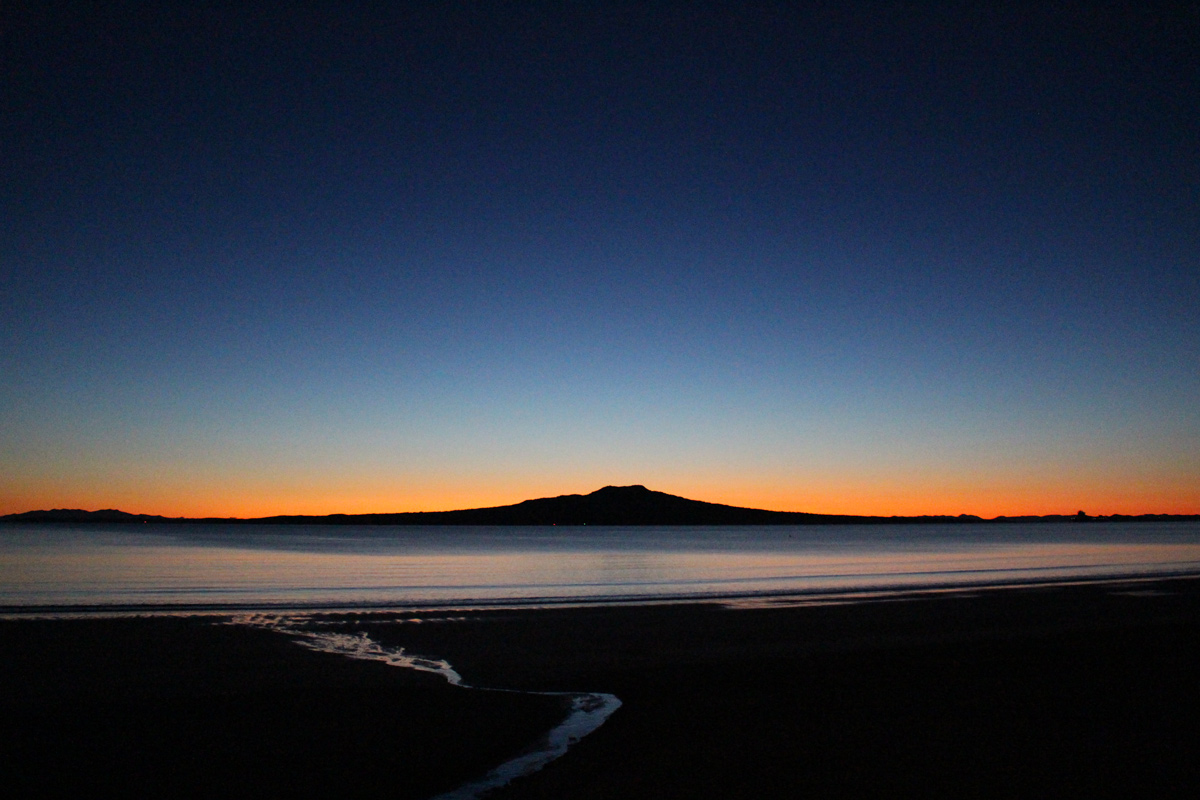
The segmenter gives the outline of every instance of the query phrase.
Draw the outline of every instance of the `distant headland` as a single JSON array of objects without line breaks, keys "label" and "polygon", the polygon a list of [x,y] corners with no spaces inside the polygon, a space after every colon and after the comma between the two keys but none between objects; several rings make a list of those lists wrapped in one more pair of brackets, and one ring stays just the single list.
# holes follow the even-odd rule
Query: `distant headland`
[{"label": "distant headland", "polygon": [[988,520],[974,515],[874,516],[835,515],[754,509],[694,500],[635,486],[608,486],[586,495],[575,494],[527,500],[513,505],[446,511],[360,514],[286,515],[255,518],[193,518],[138,514],[114,510],[91,511],[66,509],[32,511],[1,516],[0,522],[75,523],[161,523],[172,524],[205,523],[408,525],[597,525],[620,526],[676,525],[780,525],[980,523],[1029,522],[1176,521],[1200,521],[1200,515],[1177,515],[1159,514],[1090,516],[1081,511],[1075,514],[1034,516],[1000,516]]}]

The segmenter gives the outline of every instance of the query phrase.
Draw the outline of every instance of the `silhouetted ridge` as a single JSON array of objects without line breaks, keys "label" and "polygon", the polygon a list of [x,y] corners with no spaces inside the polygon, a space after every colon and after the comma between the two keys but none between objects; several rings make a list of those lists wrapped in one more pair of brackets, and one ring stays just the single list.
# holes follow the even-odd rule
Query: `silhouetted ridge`
[{"label": "silhouetted ridge", "polygon": [[892,517],[833,515],[753,509],[699,501],[651,490],[641,485],[608,486],[586,495],[575,494],[527,500],[514,505],[464,510],[378,514],[335,514],[324,516],[289,515],[250,519],[222,518],[180,518],[135,514],[114,510],[90,511],[61,509],[27,512],[0,517],[4,522],[117,523],[148,522],[173,523],[225,522],[230,523],[413,525],[731,525],[948,523],[1102,521],[1108,519],[1126,521],[1200,521],[1200,515],[1113,515],[1109,517],[1069,515],[1002,517],[987,521],[973,515]]},{"label": "silhouetted ridge", "polygon": [[77,523],[81,522],[108,523],[152,522],[164,522],[177,521],[162,516],[134,514],[113,509],[90,511],[75,509],[54,509],[25,512],[0,517],[0,520],[18,522],[66,522]]},{"label": "silhouetted ridge", "polygon": [[588,495],[569,495],[525,501],[516,505],[469,512],[449,512],[459,514],[481,514],[494,521],[489,524],[622,525],[698,525],[795,523],[812,521],[820,515],[742,508],[693,500],[650,490],[640,485],[623,487],[607,486]]}]

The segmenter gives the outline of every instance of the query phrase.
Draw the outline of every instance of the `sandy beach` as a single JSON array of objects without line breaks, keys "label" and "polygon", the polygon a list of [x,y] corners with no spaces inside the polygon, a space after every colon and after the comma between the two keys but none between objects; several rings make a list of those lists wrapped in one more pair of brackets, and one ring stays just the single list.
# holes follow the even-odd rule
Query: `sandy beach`
[{"label": "sandy beach", "polygon": [[[1200,740],[1200,581],[1177,579],[1119,585],[1028,588],[827,605],[728,608],[712,604],[341,614],[314,618],[324,628],[358,632],[411,653],[447,659],[470,684],[515,689],[613,692],[624,704],[605,724],[548,767],[491,795],[498,798],[683,797],[1194,797],[1200,788],[1195,752]],[[4,769],[19,797],[113,790],[135,797],[178,792],[247,796],[387,795],[418,798],[449,790],[530,747],[566,714],[562,698],[453,688],[436,676],[304,649],[277,632],[214,623],[216,617],[0,621]]]},{"label": "sandy beach", "polygon": [[512,694],[474,692],[449,686],[436,676],[304,649],[283,635],[264,630],[213,624],[215,617],[0,622],[3,686],[0,743],[5,781],[17,797],[96,796],[108,791],[118,796],[296,797],[379,796],[421,799],[452,788],[519,752],[566,714],[560,699]]}]

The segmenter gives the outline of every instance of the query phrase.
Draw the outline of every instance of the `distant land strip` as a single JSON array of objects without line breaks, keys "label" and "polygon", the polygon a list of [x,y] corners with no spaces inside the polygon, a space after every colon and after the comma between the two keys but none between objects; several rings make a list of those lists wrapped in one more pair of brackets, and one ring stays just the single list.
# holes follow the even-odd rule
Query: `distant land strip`
[{"label": "distant land strip", "polygon": [[870,516],[836,515],[778,511],[738,507],[689,499],[637,486],[608,486],[586,495],[578,494],[528,500],[509,506],[446,511],[358,514],[284,515],[255,518],[191,518],[127,513],[119,510],[92,511],[60,509],[23,512],[0,517],[0,522],[97,523],[162,523],[171,524],[210,523],[392,525],[491,525],[495,526],[564,525],[646,526],[657,525],[804,525],[859,524],[939,524],[1027,522],[1200,521],[1200,515],[1159,514],[1090,516],[1081,511],[1074,515],[1000,516],[988,520],[974,515]]}]

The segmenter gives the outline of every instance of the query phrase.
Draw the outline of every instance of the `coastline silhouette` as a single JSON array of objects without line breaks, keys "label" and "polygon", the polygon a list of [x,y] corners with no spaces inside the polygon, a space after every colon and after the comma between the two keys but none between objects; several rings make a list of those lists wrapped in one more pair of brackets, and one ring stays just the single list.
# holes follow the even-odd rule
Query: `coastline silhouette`
[{"label": "coastline silhouette", "polygon": [[733,506],[690,499],[649,489],[642,485],[608,486],[585,495],[573,494],[527,500],[511,505],[461,510],[384,513],[311,515],[279,515],[256,518],[209,517],[197,518],[139,514],[110,509],[94,511],[74,509],[39,510],[0,516],[0,522],[127,523],[217,523],[369,525],[493,525],[497,526],[566,525],[648,526],[657,525],[793,525],[974,523],[1100,521],[1198,521],[1200,515],[1159,514],[1088,516],[1081,511],[1075,514],[1003,516],[987,519],[974,515],[862,516],[780,511]]}]

